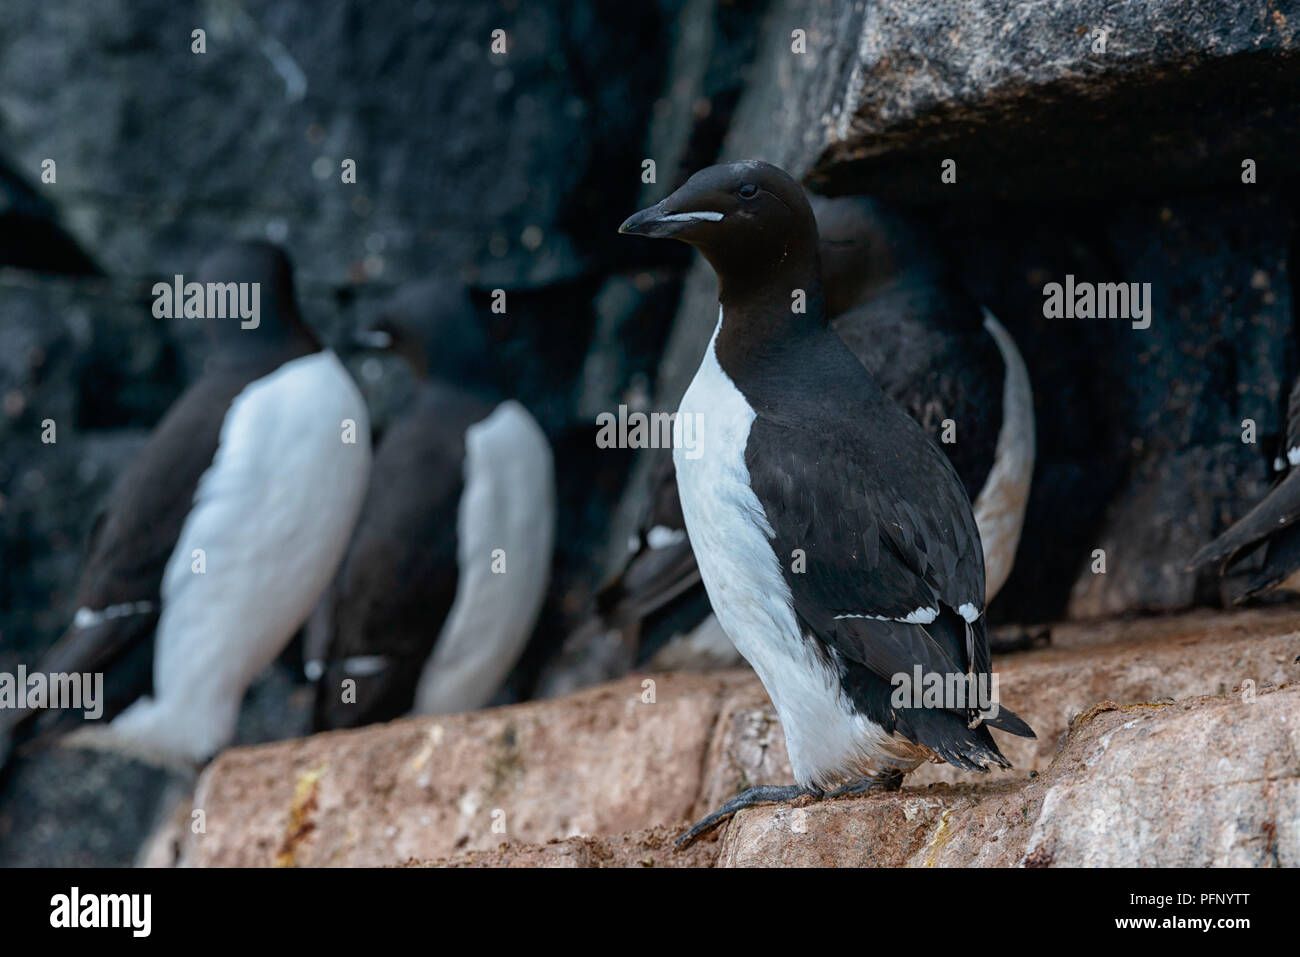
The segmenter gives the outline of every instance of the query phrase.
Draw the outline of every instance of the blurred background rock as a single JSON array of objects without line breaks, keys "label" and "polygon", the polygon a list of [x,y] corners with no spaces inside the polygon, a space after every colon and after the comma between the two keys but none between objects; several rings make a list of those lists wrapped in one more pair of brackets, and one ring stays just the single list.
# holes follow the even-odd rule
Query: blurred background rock
[{"label": "blurred background rock", "polygon": [[[1040,456],[1018,565],[991,615],[1006,622],[1168,611],[1220,601],[1217,582],[1184,573],[1185,560],[1266,488],[1298,355],[1294,322],[1295,156],[1300,155],[1299,9],[1284,0],[1102,2],[981,0],[572,2],[169,0],[8,0],[0,53],[0,671],[33,662],[70,620],[81,546],[101,497],[202,361],[202,343],[181,325],[151,317],[149,290],[230,238],[270,237],[293,255],[304,313],[326,341],[337,345],[395,283],[436,273],[459,275],[485,304],[492,288],[507,290],[507,314],[480,313],[520,396],[547,430],[557,453],[560,511],[554,584],[541,624],[503,699],[526,698],[620,549],[645,498],[645,470],[632,452],[596,449],[594,415],[619,405],[673,410],[711,330],[713,279],[681,247],[616,239],[617,223],[712,161],[750,156],[772,160],[824,193],[870,192],[909,207],[935,228],[973,290],[1017,337],[1034,379]],[[24,763],[0,792],[0,864],[128,864],[159,813],[168,775],[110,757],[52,750]],[[1081,280],[1151,282],[1155,318],[1143,332],[1120,320],[1043,320],[1042,287],[1070,272]],[[307,700],[290,655],[252,690],[239,740],[256,742],[303,732]],[[352,363],[380,430],[407,385],[393,367],[374,359]],[[1090,574],[1092,549],[1106,548],[1108,574]],[[506,30],[508,54],[489,53],[492,30]],[[1241,420],[1258,423],[1259,444],[1241,443]],[[45,418],[57,422],[58,444],[39,442]],[[957,160],[957,183],[939,181],[943,159]],[[206,53],[191,53],[191,31],[206,30]],[[644,158],[656,160],[657,183],[641,182]],[[1258,183],[1241,183],[1245,158],[1257,163]],[[340,181],[343,160],[356,161],[356,184]],[[57,182],[40,181],[45,158],[56,160]]]}]

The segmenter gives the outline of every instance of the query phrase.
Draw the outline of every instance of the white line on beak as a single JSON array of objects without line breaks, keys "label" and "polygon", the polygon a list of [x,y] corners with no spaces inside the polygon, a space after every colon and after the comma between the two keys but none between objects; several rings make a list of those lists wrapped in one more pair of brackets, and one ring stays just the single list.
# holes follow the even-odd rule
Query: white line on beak
[{"label": "white line on beak", "polygon": [[694,211],[669,214],[660,217],[660,221],[719,221],[724,218],[722,213],[714,211]]}]

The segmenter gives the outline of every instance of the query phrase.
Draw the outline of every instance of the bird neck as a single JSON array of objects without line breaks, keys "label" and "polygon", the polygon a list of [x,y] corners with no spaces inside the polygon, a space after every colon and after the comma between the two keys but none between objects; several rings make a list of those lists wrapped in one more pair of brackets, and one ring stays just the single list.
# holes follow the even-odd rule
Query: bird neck
[{"label": "bird neck", "polygon": [[262,316],[257,328],[243,329],[236,323],[227,323],[213,334],[209,363],[216,367],[239,367],[251,364],[257,366],[273,365],[322,350],[323,346],[314,333],[293,314],[285,317],[271,312]]},{"label": "bird neck", "polygon": [[760,273],[750,272],[739,278],[719,277],[719,300],[721,308],[721,322],[715,345],[719,362],[732,378],[747,372],[776,372],[791,352],[798,350],[805,344],[829,333],[820,268],[814,244],[812,253],[801,262],[783,262],[780,268]]}]

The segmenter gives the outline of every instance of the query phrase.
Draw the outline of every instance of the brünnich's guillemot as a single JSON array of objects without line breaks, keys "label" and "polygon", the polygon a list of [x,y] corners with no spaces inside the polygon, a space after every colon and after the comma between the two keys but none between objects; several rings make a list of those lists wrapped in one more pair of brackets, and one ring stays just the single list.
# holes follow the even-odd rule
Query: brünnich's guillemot
[{"label": "br\u00fcnnich's guillemot", "polygon": [[1300,484],[1300,379],[1296,379],[1289,396],[1284,454],[1277,457],[1274,466],[1281,476],[1271,490],[1245,515],[1215,539],[1200,549],[1191,562],[1190,569],[1219,564],[1221,574],[1226,574],[1237,564],[1263,546],[1264,550],[1262,566],[1233,598],[1237,604],[1273,590],[1300,591]]},{"label": "br\u00fcnnich's guillemot", "polygon": [[[261,242],[232,244],[209,257],[200,268],[201,283],[257,283],[260,314],[250,328],[239,317],[199,319],[213,342],[203,373],[168,411],[136,460],[122,473],[92,529],[78,591],[76,620],[38,666],[43,673],[105,672],[106,722],[83,726],[72,712],[50,712],[36,725],[69,732],[68,743],[113,749],[150,762],[186,767],[205,760],[230,741],[246,687],[288,644],[336,570],[359,510],[370,469],[369,416],[361,394],[333,352],[323,349],[296,309],[290,263],[282,250]],[[4,716],[10,730],[41,715],[30,713]]]},{"label": "br\u00fcnnich's guillemot", "polygon": [[314,721],[318,729],[353,727],[406,714],[468,711],[487,705],[519,657],[535,625],[549,579],[556,514],[553,455],[543,429],[517,400],[502,399],[491,351],[464,288],[452,281],[431,280],[400,288],[359,338],[362,343],[401,356],[418,379],[414,399],[386,430],[376,450],[371,486],[351,545],[334,584],[308,628],[306,653],[309,675],[318,681]]},{"label": "br\u00fcnnich's guillemot", "polygon": [[[986,602],[992,602],[1009,575],[1020,538],[1035,460],[1033,397],[1025,363],[1008,332],[960,286],[935,242],[912,219],[867,196],[828,198],[808,194],[817,222],[827,311],[833,327],[884,390],[936,440],[955,467],[974,505],[986,568]],[[715,667],[735,663],[735,651],[712,619],[681,519],[670,453],[664,450],[655,465],[650,502],[625,561],[598,592],[594,626],[624,632],[621,643],[636,646],[638,661],[656,669]]]},{"label": "br\u00fcnnich's guillemot", "polygon": [[868,196],[831,199],[813,198],[829,303],[833,292],[832,325],[883,390],[928,431],[952,463],[973,503],[985,564],[987,601],[991,603],[1010,575],[1021,534],[1035,460],[1035,424],[1032,392],[1027,368],[1012,337],[989,311],[983,308],[964,290],[934,239],[911,218]]},{"label": "br\u00fcnnich's guillemot", "polygon": [[619,232],[683,240],[698,249],[718,274],[720,309],[713,337],[679,411],[702,416],[701,456],[673,453],[682,510],[703,581],[722,628],[760,676],[781,721],[797,785],[751,787],[683,835],[687,842],[741,808],[763,801],[858,792],[870,787],[897,787],[905,773],[931,757],[972,771],[1007,765],[988,728],[1030,736],[1033,732],[1006,708],[900,705],[892,696],[901,675],[989,679],[990,663],[984,618],[985,577],[979,537],[969,501],[952,466],[921,428],[887,397],[827,322],[815,219],[801,186],[771,164],[749,161],[702,169],[669,197],[625,220]]}]

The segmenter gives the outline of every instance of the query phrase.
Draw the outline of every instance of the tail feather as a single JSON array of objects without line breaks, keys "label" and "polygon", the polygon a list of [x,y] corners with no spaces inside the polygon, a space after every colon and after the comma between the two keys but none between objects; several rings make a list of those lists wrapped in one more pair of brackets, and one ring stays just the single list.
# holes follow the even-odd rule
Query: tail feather
[{"label": "tail feather", "polygon": [[1020,737],[1036,739],[1036,734],[1021,718],[1009,709],[999,706],[998,715],[992,718],[985,718],[984,725]]},{"label": "tail feather", "polygon": [[1012,768],[1011,764],[1001,752],[985,724],[971,729],[958,715],[951,712],[933,709],[900,709],[897,713],[897,729],[910,739],[927,747],[947,763],[964,770],[983,772],[993,767]]},{"label": "tail feather", "polygon": [[[69,627],[30,671],[45,674],[107,673],[112,668],[112,681],[105,679],[102,705],[106,721],[141,694],[148,691],[152,669],[152,644],[150,640],[158,615],[151,602],[147,611],[98,620],[86,625]],[[26,708],[0,711],[0,777],[9,772],[16,763],[29,753],[46,746],[63,733],[82,724],[82,715],[77,712]]]}]

